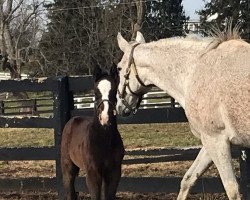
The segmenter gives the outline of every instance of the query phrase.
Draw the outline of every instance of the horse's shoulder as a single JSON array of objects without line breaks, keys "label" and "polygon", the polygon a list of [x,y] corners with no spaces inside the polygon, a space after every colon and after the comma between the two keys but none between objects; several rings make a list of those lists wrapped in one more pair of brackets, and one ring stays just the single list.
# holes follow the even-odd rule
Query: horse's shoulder
[{"label": "horse's shoulder", "polygon": [[88,128],[89,126],[93,121],[93,117],[85,116],[76,116],[72,118],[67,122],[67,123],[65,127],[68,127],[70,129],[78,129],[80,127],[84,127]]},{"label": "horse's shoulder", "polygon": [[79,124],[85,122],[91,122],[93,119],[93,117],[87,116],[76,116],[70,119],[72,120],[69,120],[73,123]]}]

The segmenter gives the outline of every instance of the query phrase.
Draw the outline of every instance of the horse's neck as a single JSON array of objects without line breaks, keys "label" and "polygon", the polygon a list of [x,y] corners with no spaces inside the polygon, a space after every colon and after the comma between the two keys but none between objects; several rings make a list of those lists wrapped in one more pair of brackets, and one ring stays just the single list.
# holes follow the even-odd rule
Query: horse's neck
[{"label": "horse's neck", "polygon": [[[168,39],[164,40],[166,41],[162,40],[138,46],[135,50],[134,55],[135,62],[138,67],[138,72],[142,80],[147,84],[153,84],[165,91],[179,102],[184,109],[185,107],[185,97],[186,89],[188,82],[189,78],[192,74],[195,66],[193,62],[198,58],[206,48],[209,43],[202,42],[199,45],[197,41],[186,41],[182,39]],[[192,46],[191,42],[195,43]]]}]

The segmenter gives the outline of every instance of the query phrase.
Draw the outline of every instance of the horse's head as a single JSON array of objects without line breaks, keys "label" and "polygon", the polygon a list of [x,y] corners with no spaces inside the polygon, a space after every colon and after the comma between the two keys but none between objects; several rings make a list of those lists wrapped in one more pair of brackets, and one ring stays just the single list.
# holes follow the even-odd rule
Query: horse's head
[{"label": "horse's head", "polygon": [[112,66],[112,67],[109,72],[103,72],[101,68],[99,66],[95,68],[94,73],[95,82],[94,86],[95,98],[95,110],[98,118],[101,125],[106,127],[112,125],[112,123],[115,123],[116,107],[117,100],[116,96],[118,83],[118,72],[116,66]]},{"label": "horse's head", "polygon": [[137,110],[141,103],[142,97],[149,89],[148,85],[145,85],[141,79],[137,71],[137,66],[134,60],[133,54],[136,47],[142,43],[145,43],[145,40],[143,36],[140,32],[137,32],[136,40],[131,42],[127,42],[119,32],[117,36],[118,44],[120,48],[124,54],[121,60],[118,64],[118,69],[120,76],[120,82],[118,88],[118,92],[117,96],[118,100],[117,105],[117,112],[123,116],[127,116],[133,113],[135,114]]}]

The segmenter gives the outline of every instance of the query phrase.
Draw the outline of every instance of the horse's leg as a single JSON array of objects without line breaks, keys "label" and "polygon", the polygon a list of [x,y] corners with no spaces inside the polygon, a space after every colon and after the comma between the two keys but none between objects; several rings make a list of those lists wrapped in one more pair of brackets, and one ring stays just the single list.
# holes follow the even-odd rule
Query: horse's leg
[{"label": "horse's leg", "polygon": [[207,168],[211,166],[212,162],[211,158],[208,155],[203,146],[195,160],[191,166],[185,174],[181,182],[181,186],[180,191],[178,195],[177,200],[185,200],[190,191],[191,187],[195,184],[196,180],[206,171]]},{"label": "horse's leg", "polygon": [[102,178],[101,173],[97,170],[92,168],[88,168],[87,170],[86,181],[89,192],[91,196],[91,200],[100,200],[101,198],[101,192],[102,182]]},{"label": "horse's leg", "polygon": [[79,172],[79,168],[69,159],[64,159],[61,166],[62,168],[63,181],[65,196],[64,200],[76,200],[77,198],[77,194],[76,194],[74,185],[75,179]]},{"label": "horse's leg", "polygon": [[230,142],[228,136],[224,133],[226,132],[221,132],[216,135],[212,134],[202,135],[201,139],[203,144],[218,170],[229,200],[239,200],[241,199],[238,185],[234,172],[232,164],[232,160],[230,148]]}]

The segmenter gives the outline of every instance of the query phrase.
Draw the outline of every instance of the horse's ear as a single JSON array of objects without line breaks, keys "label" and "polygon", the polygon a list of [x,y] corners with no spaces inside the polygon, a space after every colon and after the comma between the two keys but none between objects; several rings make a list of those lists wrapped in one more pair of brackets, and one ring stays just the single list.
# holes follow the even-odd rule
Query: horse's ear
[{"label": "horse's ear", "polygon": [[115,63],[114,62],[110,70],[110,74],[113,78],[116,82],[117,81],[119,77],[119,75],[117,67]]},{"label": "horse's ear", "polygon": [[141,32],[137,31],[136,37],[136,41],[139,43],[146,43],[144,37]]},{"label": "horse's ear", "polygon": [[102,70],[99,65],[96,65],[94,69],[93,76],[95,80],[96,81],[101,78],[102,74]]},{"label": "horse's ear", "polygon": [[119,48],[124,52],[125,52],[126,48],[130,46],[128,42],[123,38],[120,32],[118,32],[117,39]]}]

